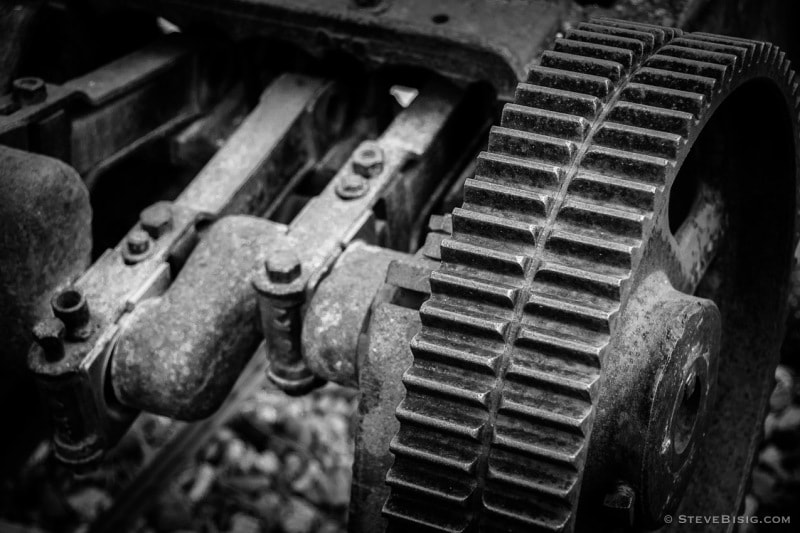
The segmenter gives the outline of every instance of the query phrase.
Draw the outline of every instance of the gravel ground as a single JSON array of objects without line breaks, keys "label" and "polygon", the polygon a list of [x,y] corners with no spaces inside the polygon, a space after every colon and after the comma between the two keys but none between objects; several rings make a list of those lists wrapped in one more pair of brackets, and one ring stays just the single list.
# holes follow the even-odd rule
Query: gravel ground
[{"label": "gravel ground", "polygon": [[[356,401],[355,392],[330,385],[306,397],[294,399],[264,387],[245,401],[235,416],[211,436],[207,443],[168,480],[155,480],[151,492],[156,496],[153,505],[136,520],[132,530],[141,533],[193,532],[270,533],[344,532],[353,457],[351,423]],[[140,417],[100,471],[78,480],[48,459],[49,451],[45,443],[35,452],[17,480],[6,480],[0,488],[0,531],[88,532],[91,522],[112,506],[116,495],[149,462],[154,460],[160,448],[186,425],[149,415]],[[746,503],[747,515],[791,515],[793,524],[800,523],[796,502],[800,502],[800,387],[787,367],[779,367],[770,413],[765,422],[765,440],[753,474],[752,489]],[[741,533],[788,531],[786,525],[772,529],[750,525],[740,528]]]}]

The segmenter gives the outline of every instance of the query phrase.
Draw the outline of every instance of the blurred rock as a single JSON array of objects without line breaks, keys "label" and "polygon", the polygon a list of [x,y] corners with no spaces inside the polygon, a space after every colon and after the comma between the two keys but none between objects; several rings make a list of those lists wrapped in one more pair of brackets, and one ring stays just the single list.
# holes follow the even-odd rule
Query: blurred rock
[{"label": "blurred rock", "polygon": [[87,487],[67,496],[66,499],[69,505],[78,515],[83,520],[87,522],[93,521],[99,514],[110,506],[112,501],[107,492],[94,487]]},{"label": "blurred rock", "polygon": [[290,498],[281,512],[280,519],[281,526],[286,533],[309,533],[314,530],[317,520],[317,513],[316,509],[306,502],[298,498]]}]

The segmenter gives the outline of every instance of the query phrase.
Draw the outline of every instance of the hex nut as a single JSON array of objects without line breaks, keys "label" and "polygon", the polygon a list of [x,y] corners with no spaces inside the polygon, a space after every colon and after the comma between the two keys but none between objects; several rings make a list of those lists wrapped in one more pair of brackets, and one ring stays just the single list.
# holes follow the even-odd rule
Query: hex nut
[{"label": "hex nut", "polygon": [[373,141],[366,141],[361,143],[354,153],[352,159],[352,168],[355,173],[365,178],[370,178],[378,174],[382,171],[384,162],[384,154],[382,149],[378,143]]},{"label": "hex nut", "polygon": [[359,198],[365,194],[369,189],[369,184],[367,180],[359,175],[347,173],[340,177],[336,185],[336,192],[339,197],[346,200]]},{"label": "hex nut", "polygon": [[16,100],[22,105],[30,105],[43,102],[47,99],[47,89],[46,85],[42,79],[34,77],[25,77],[16,79],[12,83],[12,93]]},{"label": "hex nut", "polygon": [[145,253],[149,250],[151,242],[150,236],[144,230],[134,229],[128,236],[126,240],[126,244],[128,252],[133,255],[141,255]]},{"label": "hex nut", "polygon": [[171,229],[172,225],[172,209],[169,202],[157,202],[143,210],[140,214],[140,224],[143,230],[153,239],[157,239]]}]

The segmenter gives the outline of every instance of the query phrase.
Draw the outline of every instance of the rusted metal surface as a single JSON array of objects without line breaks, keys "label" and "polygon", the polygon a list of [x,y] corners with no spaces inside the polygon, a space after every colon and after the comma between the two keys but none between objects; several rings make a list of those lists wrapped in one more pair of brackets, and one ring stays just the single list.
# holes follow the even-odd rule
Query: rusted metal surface
[{"label": "rusted metal surface", "polygon": [[0,147],[0,286],[0,325],[4,335],[1,363],[4,368],[21,370],[31,338],[30,332],[35,320],[49,310],[50,296],[53,290],[80,274],[88,265],[91,248],[91,211],[87,189],[73,169],[54,159],[8,148]]},{"label": "rusted metal surface", "polygon": [[356,362],[359,340],[367,327],[371,302],[384,284],[389,264],[396,259],[407,255],[357,241],[347,247],[341,255],[326,278],[321,282],[309,304],[302,324],[302,341],[303,355],[312,371],[323,379],[345,386],[358,387],[358,368]]},{"label": "rusted metal surface", "polygon": [[292,179],[311,167],[342,131],[345,123],[325,122],[324,117],[348,114],[348,101],[341,89],[331,82],[299,75],[286,74],[278,78],[261,95],[260,102],[221,149],[179,197],[176,202],[212,216],[236,213],[263,214],[282,190]]},{"label": "rusted metal surface", "polygon": [[97,178],[97,174],[196,117],[209,106],[223,80],[214,79],[208,63],[197,45],[177,36],[168,36],[142,49],[80,77],[59,85],[47,84],[36,78],[23,78],[15,81],[15,90],[0,99],[0,142],[7,145],[57,157],[71,164],[92,185]]},{"label": "rusted metal surface", "polygon": [[[59,417],[54,429],[55,455],[64,462],[78,467],[96,463],[104,451],[116,441],[134,417],[136,412],[121,405],[110,393],[110,385],[107,381],[110,356],[120,329],[120,320],[143,301],[164,291],[170,280],[172,269],[178,270],[184,258],[181,253],[183,243],[196,239],[194,223],[195,213],[169,205],[175,224],[153,242],[146,258],[134,263],[127,260],[128,247],[125,239],[114,249],[108,250],[70,286],[52,296],[53,314],[65,322],[67,331],[63,358],[51,360],[44,351],[34,346],[29,355],[28,365],[38,379],[46,400]],[[142,231],[135,227],[131,232]]]},{"label": "rusted metal surface", "polygon": [[297,44],[305,50],[324,57],[334,51],[341,50],[356,56],[359,60],[379,65],[411,65],[433,70],[461,82],[486,81],[494,85],[502,96],[510,98],[517,82],[525,78],[526,69],[538,55],[544,44],[555,34],[568,11],[569,3],[564,0],[534,0],[507,2],[501,5],[485,0],[448,0],[432,3],[425,0],[393,0],[378,3],[375,7],[358,8],[349,0],[318,1],[256,0],[217,1],[200,3],[181,0],[119,0],[126,4],[158,13],[187,28],[195,24],[212,25],[237,38],[265,36]]},{"label": "rusted metal surface", "polygon": [[234,216],[223,218],[210,228],[164,296],[145,301],[132,313],[115,349],[111,367],[112,388],[120,402],[147,411],[184,420],[196,420],[210,415],[220,406],[260,341],[255,294],[248,284],[256,266],[263,263],[282,230],[281,226],[258,218]]},{"label": "rusted metal surface", "polygon": [[[411,220],[417,219],[422,202],[406,202],[408,196],[391,193],[398,188],[424,196],[438,189],[437,177],[445,174],[445,165],[455,157],[454,148],[445,142],[454,128],[461,127],[467,132],[467,126],[459,119],[466,110],[463,93],[446,84],[432,84],[422,91],[410,106],[402,111],[375,142],[367,146],[375,153],[383,152],[381,171],[366,178],[355,172],[353,160],[361,158],[357,149],[319,195],[312,199],[291,222],[284,242],[279,245],[280,250],[293,250],[301,265],[300,275],[287,287],[271,283],[259,284],[259,293],[264,302],[263,315],[270,316],[269,309],[290,290],[294,293],[299,288],[311,295],[341,253],[343,246],[360,237],[374,241],[378,236],[375,208],[380,201],[386,213],[405,211]],[[369,184],[357,195],[342,195],[340,189],[342,181],[355,177]],[[411,230],[406,226],[386,224],[386,242]],[[338,354],[333,362],[321,365],[322,370],[337,365],[337,361],[352,359],[352,354]],[[483,121],[466,122],[476,132]],[[272,329],[267,321],[264,332],[268,340]],[[279,359],[282,354],[270,352],[270,358]],[[292,363],[302,367],[301,362],[292,359]]]},{"label": "rusted metal surface", "polygon": [[[0,446],[0,452],[9,465],[14,465],[43,429],[43,415],[38,408],[34,382],[26,369],[27,351],[33,338],[31,330],[38,319],[48,313],[52,292],[82,273],[89,263],[91,248],[91,211],[88,192],[75,171],[57,160],[0,146],[0,310],[0,330],[3,335],[0,358],[0,412],[9,427],[14,427],[14,438],[4,439]],[[27,405],[30,409],[18,409],[19,404]]]}]

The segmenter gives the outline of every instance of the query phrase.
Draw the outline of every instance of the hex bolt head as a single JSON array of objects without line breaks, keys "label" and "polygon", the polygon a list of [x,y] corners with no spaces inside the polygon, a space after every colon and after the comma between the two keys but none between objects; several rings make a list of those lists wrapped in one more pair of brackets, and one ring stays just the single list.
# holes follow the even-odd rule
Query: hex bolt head
[{"label": "hex bolt head", "polygon": [[66,332],[66,326],[60,319],[52,317],[43,319],[36,323],[32,331],[34,340],[41,348],[47,360],[51,362],[55,362],[61,360],[64,356],[64,340]]},{"label": "hex bolt head", "polygon": [[140,214],[140,224],[143,230],[153,239],[157,239],[171,229],[172,225],[172,209],[169,202],[157,202],[143,210]]},{"label": "hex bolt head", "polygon": [[274,283],[280,283],[287,284],[297,279],[301,275],[302,267],[299,259],[294,251],[285,249],[280,249],[273,252],[265,262],[267,277]]},{"label": "hex bolt head", "polygon": [[63,322],[66,328],[67,337],[76,340],[84,340],[90,336],[91,330],[89,327],[91,316],[88,304],[82,292],[76,288],[72,287],[62,290],[55,294],[51,300],[51,305],[54,315]]},{"label": "hex bolt head", "polygon": [[369,189],[369,184],[367,180],[359,175],[347,173],[341,176],[336,185],[336,192],[339,197],[346,200],[359,198],[365,194]]},{"label": "hex bolt head", "polygon": [[34,77],[24,77],[16,79],[12,82],[12,94],[21,105],[30,105],[43,102],[47,99],[47,89],[46,85],[42,79]]},{"label": "hex bolt head", "polygon": [[139,229],[135,229],[127,236],[126,243],[128,252],[133,255],[140,255],[145,253],[150,249],[151,239],[147,232]]},{"label": "hex bolt head", "polygon": [[384,154],[382,149],[379,144],[373,141],[366,141],[361,143],[354,153],[352,159],[352,168],[355,173],[365,178],[370,178],[378,174],[382,171],[384,162]]},{"label": "hex bolt head", "polygon": [[631,527],[634,522],[635,500],[635,491],[630,485],[624,482],[618,482],[613,489],[608,492],[604,498],[603,505],[605,513],[609,520],[619,527]]}]

